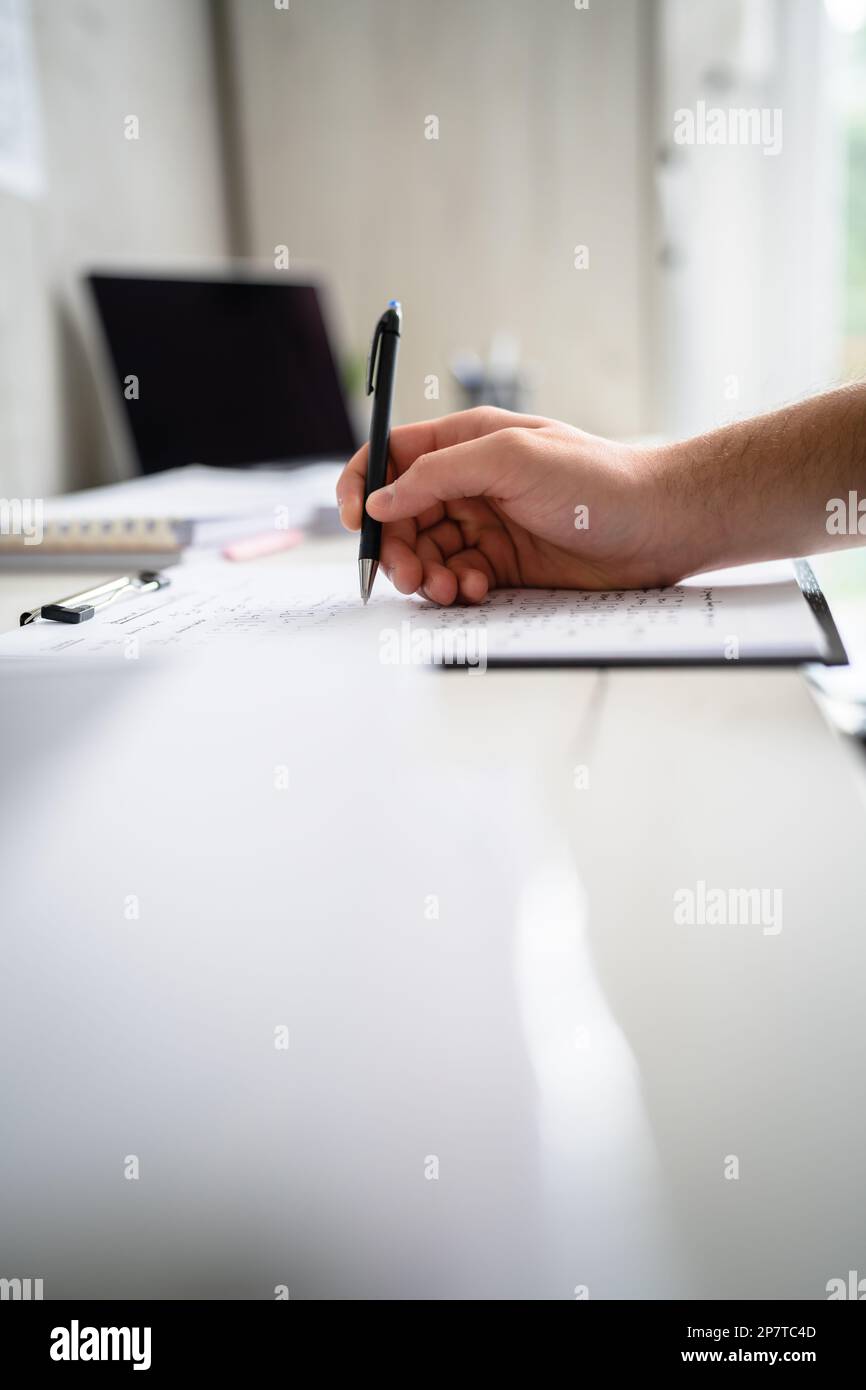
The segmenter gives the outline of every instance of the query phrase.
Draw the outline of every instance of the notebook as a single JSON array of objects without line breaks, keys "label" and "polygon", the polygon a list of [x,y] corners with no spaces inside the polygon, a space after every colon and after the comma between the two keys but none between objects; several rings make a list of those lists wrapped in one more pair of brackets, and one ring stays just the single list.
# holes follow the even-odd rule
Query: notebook
[{"label": "notebook", "polygon": [[502,667],[550,666],[779,665],[846,663],[847,658],[830,612],[807,563],[746,567],[698,577],[659,591],[500,590],[481,606],[440,608],[414,596],[402,597],[381,577],[366,608],[361,605],[354,555],[343,565],[314,564],[244,569],[242,576],[229,564],[201,554],[173,574],[170,589],[104,610],[91,622],[72,629],[42,620],[0,639],[0,658],[58,656],[124,658],[131,642],[137,651],[170,654],[233,644],[274,644],[302,669],[306,660],[332,661],[357,672],[370,662],[383,667],[461,667],[476,671]]},{"label": "notebook", "polygon": [[340,465],[319,464],[291,469],[228,469],[191,465],[45,501],[36,538],[32,524],[26,534],[0,534],[0,565],[57,566],[85,559],[88,563],[158,568],[177,562],[183,551],[192,547],[216,547],[237,539],[273,529],[290,530],[302,527],[327,507],[335,512],[334,489]]}]

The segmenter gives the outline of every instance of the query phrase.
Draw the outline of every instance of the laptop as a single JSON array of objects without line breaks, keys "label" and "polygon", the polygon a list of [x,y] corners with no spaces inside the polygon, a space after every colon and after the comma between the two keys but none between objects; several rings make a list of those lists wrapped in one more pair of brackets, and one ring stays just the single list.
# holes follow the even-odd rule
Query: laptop
[{"label": "laptop", "polygon": [[151,474],[193,463],[215,467],[294,466],[311,462],[346,461],[357,445],[316,285],[289,282],[277,275],[267,278],[145,275],[92,272],[86,277],[107,347],[110,394],[126,427],[134,473]]}]

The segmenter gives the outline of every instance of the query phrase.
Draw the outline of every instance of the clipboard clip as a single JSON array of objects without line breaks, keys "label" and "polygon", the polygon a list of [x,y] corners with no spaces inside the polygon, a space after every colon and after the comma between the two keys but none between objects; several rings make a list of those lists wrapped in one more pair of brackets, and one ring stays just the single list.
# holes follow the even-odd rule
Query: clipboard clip
[{"label": "clipboard clip", "polygon": [[79,593],[21,614],[19,626],[26,626],[40,618],[70,624],[78,624],[93,618],[96,611],[129,594],[141,594],[158,590],[168,586],[170,582],[168,577],[158,572],[144,571],[134,575],[126,575]]}]

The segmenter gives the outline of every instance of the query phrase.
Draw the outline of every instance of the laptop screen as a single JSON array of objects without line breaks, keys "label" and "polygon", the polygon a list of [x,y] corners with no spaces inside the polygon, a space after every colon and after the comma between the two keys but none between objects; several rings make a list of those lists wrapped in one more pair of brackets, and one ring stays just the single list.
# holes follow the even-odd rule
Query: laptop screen
[{"label": "laptop screen", "polygon": [[88,277],[106,337],[118,395],[130,429],[140,470],[146,474],[189,463],[225,466],[347,458],[357,447],[314,286],[247,280],[169,279],[92,274]]}]

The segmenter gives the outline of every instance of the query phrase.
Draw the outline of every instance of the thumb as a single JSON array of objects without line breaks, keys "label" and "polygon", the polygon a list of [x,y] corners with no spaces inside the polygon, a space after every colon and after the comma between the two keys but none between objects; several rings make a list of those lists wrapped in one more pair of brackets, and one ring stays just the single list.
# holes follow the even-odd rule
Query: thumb
[{"label": "thumb", "polygon": [[505,499],[519,471],[523,487],[527,482],[526,474],[519,466],[516,436],[523,436],[528,432],[519,428],[508,428],[485,436],[419,456],[400,476],[387,486],[372,493],[367,500],[367,510],[374,519],[387,522],[417,517],[437,502],[488,495]]}]

